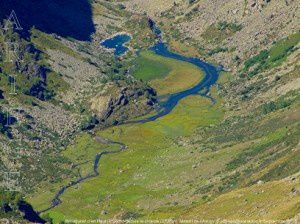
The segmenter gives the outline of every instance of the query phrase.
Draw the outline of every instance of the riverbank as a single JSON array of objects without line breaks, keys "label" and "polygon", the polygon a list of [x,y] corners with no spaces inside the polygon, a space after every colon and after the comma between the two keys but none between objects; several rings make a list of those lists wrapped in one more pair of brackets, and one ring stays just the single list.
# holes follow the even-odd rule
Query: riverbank
[{"label": "riverbank", "polygon": [[[175,92],[170,92],[166,91],[163,95],[167,96],[163,101],[159,102],[160,108],[156,115],[132,122],[127,125],[115,126],[101,131],[101,134],[112,128],[124,127],[125,126],[130,128],[140,124],[146,125],[155,121],[159,121],[175,113],[175,117],[172,122],[168,120],[167,124],[163,124],[171,127],[175,124],[177,113],[172,111],[179,108],[184,111],[179,113],[178,123],[181,131],[171,129],[172,137],[184,136],[191,133],[197,120],[196,115],[192,111],[186,114],[186,110],[194,104],[195,100],[190,101],[188,100],[195,97],[202,99],[202,95],[206,96],[210,89],[217,81],[219,76],[217,68],[196,58],[189,58],[182,55],[170,52],[167,45],[163,43],[161,33],[153,21],[149,18],[149,24],[154,33],[157,35],[158,41],[150,50],[160,57],[161,63],[166,63],[166,59],[171,59],[171,61],[176,61],[180,64],[188,66],[193,66],[199,75],[197,77],[197,84],[191,87],[191,83],[196,82],[193,78],[184,76],[185,70],[179,71],[180,65],[179,67],[170,66],[170,60],[169,65],[171,68],[165,77],[160,79],[153,79],[156,81],[165,82],[164,86],[171,86],[171,88],[157,88],[161,92],[167,89]],[[65,194],[71,192],[74,186],[81,186],[84,184],[92,181],[98,179],[99,173],[98,169],[101,169],[100,159],[105,161],[106,158],[102,156],[109,154],[113,155],[123,151],[128,145],[122,141],[106,140],[105,143],[108,142],[108,145],[118,145],[120,146],[119,150],[98,152],[94,158],[93,171],[85,175],[79,173],[80,177],[59,188],[55,195],[50,202],[51,206],[39,211],[43,212],[47,212],[51,213],[57,209],[59,205],[63,205],[61,199]],[[115,46],[117,52],[118,43],[114,44],[120,36],[115,36],[110,40],[105,40],[109,42],[109,49],[110,45]],[[144,140],[144,137],[148,139],[150,136],[147,135],[142,138],[134,133],[133,135],[136,141]],[[97,136],[94,140],[95,142],[103,144],[103,137]],[[183,108],[180,108],[182,101],[188,101],[188,105]],[[202,74],[201,70],[205,73],[205,77],[200,81],[201,74]],[[202,116],[200,119],[204,123],[210,120],[206,117],[204,121]],[[165,78],[173,79],[176,87],[175,89],[171,81]],[[189,122],[191,118],[195,118],[195,122],[189,123]],[[143,142],[141,147],[146,147],[147,142]],[[164,144],[167,142],[165,138],[160,144]],[[171,73],[175,69],[177,76]],[[186,120],[187,127],[182,123]],[[181,78],[189,80],[185,82]],[[64,207],[69,201],[67,199],[67,203],[64,203]],[[139,160],[145,157],[138,157]],[[222,112],[218,116],[222,117]],[[183,112],[185,116],[180,115]],[[210,95],[210,99],[214,99]],[[173,135],[177,131],[178,134]],[[99,205],[103,205],[98,201]],[[107,214],[107,212],[103,212],[103,214]],[[213,119],[220,119],[214,117]]]},{"label": "riverbank", "polygon": [[[126,203],[134,208],[140,199],[148,196],[143,194],[150,191],[153,195],[157,190],[155,186],[152,190],[143,191],[157,181],[154,175],[160,172],[156,169],[163,169],[167,163],[167,169],[173,166],[180,168],[179,177],[181,172],[186,172],[185,169],[189,170],[193,165],[193,156],[187,152],[191,157],[185,166],[181,166],[179,161],[173,164],[169,164],[170,156],[181,155],[182,148],[178,146],[174,146],[174,142],[179,136],[186,135],[190,135],[196,127],[206,126],[218,121],[222,116],[222,112],[219,108],[220,104],[216,105],[212,108],[210,100],[197,96],[191,96],[182,100],[176,108],[169,114],[159,119],[155,122],[151,122],[143,124],[124,125],[116,127],[112,127],[106,130],[98,132],[96,136],[103,136],[108,139],[119,140],[125,144],[129,144],[128,150],[117,154],[103,157],[99,166],[100,176],[94,178],[68,189],[60,199],[64,202],[59,206],[49,211],[49,215],[56,220],[63,220],[70,217],[75,218],[98,218],[97,210],[103,209],[104,213],[112,214]],[[67,150],[65,155],[74,160],[74,164],[80,164],[85,161],[91,161],[78,167],[78,171],[82,176],[90,172],[93,155],[96,150],[105,151],[113,148],[93,139],[90,135],[86,135],[76,141],[76,143]],[[124,181],[126,182],[132,179],[136,175],[144,175],[144,172],[148,173],[150,182],[142,183],[146,188],[143,190],[130,187],[127,193],[121,193],[123,188]],[[39,204],[40,209],[51,201],[50,195],[41,194],[30,202],[34,205]],[[120,195],[113,199],[114,205],[111,209],[107,207],[107,202],[102,202],[108,200],[110,194]],[[172,192],[176,192],[176,190],[167,191],[164,190],[159,193],[161,200]],[[156,156],[158,156],[164,161],[162,167],[157,167]],[[79,213],[75,212],[78,207],[82,208],[85,212]],[[165,152],[167,156],[165,158],[161,157]],[[167,174],[164,178],[170,181]],[[140,181],[134,180],[135,185]],[[130,197],[136,198],[133,202]],[[52,191],[58,188],[52,187]],[[93,209],[89,206],[93,204]],[[119,201],[122,197],[124,200]],[[106,214],[103,218],[107,218]]]},{"label": "riverbank", "polygon": [[[164,204],[170,209],[167,214],[176,214],[176,210],[184,203],[184,191],[190,188],[184,183],[189,179],[195,178],[200,172],[206,174],[207,170],[201,171],[201,167],[193,168],[193,164],[197,164],[195,156],[198,152],[191,153],[192,149],[186,149],[178,143],[178,138],[192,134],[195,128],[204,127],[215,123],[222,119],[223,113],[220,107],[220,103],[212,107],[209,100],[200,96],[191,96],[182,100],[176,108],[169,114],[153,122],[142,124],[125,125],[114,127],[98,132],[97,136],[122,142],[128,146],[127,150],[117,154],[103,157],[99,167],[99,176],[82,183],[68,190],[60,199],[64,202],[59,206],[49,211],[49,216],[55,219],[55,223],[66,218],[83,219],[110,218],[122,211],[126,213],[133,211],[140,211],[144,214],[150,214],[157,204]],[[68,154],[76,158],[78,163],[84,152],[91,152],[94,142],[91,138],[86,137],[78,142],[68,150]],[[46,205],[49,199],[41,195],[30,202],[34,205],[40,204],[40,206]],[[90,164],[78,168],[81,173],[87,172],[87,167],[91,168]],[[209,158],[214,153],[204,153],[205,158]],[[79,148],[85,141],[86,147]],[[173,205],[172,202],[178,201],[179,205]],[[226,158],[227,154],[219,159]],[[102,215],[98,213],[104,211]],[[183,192],[178,194],[175,192]],[[183,163],[182,158],[185,158]]]}]

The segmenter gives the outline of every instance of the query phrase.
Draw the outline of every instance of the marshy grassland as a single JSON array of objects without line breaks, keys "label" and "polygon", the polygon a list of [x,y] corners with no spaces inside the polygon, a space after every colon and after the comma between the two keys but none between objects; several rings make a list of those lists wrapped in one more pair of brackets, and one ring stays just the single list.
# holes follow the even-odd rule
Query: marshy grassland
[{"label": "marshy grassland", "polygon": [[[125,125],[114,127],[98,132],[97,135],[116,141],[122,142],[128,146],[126,151],[116,154],[102,157],[99,168],[100,176],[82,183],[78,186],[68,190],[61,198],[63,203],[48,213],[57,222],[66,218],[83,219],[97,219],[100,211],[107,211],[106,218],[114,214],[122,212],[126,215],[133,211],[139,216],[148,214],[160,204],[168,210],[163,212],[164,216],[176,214],[176,210],[180,208],[180,204],[172,206],[171,202],[176,197],[181,204],[184,200],[184,192],[191,188],[187,182],[200,174],[192,166],[197,160],[191,151],[176,143],[179,136],[188,136],[192,134],[194,129],[203,126],[207,126],[219,122],[223,116],[223,112],[219,104],[212,106],[208,99],[198,96],[193,96],[182,100],[172,113],[154,122],[150,122],[145,124]],[[67,157],[75,161],[90,161],[94,154],[100,147],[102,151],[108,146],[96,145],[91,138],[86,136],[80,138],[74,146],[65,153]],[[47,202],[47,197],[40,195],[30,201],[38,207]],[[87,164],[80,166],[79,173],[84,174],[88,168],[92,169],[92,161]],[[222,152],[214,162],[215,165],[223,159],[231,156],[227,153]],[[213,155],[208,153],[203,153],[202,158],[207,159]],[[216,172],[215,167],[209,172]],[[208,172],[207,167],[202,173]],[[39,200],[44,201],[41,205]],[[181,188],[180,193],[177,191]]]},{"label": "marshy grassland", "polygon": [[184,62],[173,59],[167,58],[157,55],[150,51],[142,51],[136,61],[136,69],[133,75],[138,79],[149,82],[152,87],[158,91],[158,95],[162,95],[174,93],[179,92],[194,86],[204,77],[202,71],[196,66],[189,63]]},{"label": "marshy grassland", "polygon": [[[299,120],[297,92],[284,96],[283,101],[289,99],[289,104],[283,107],[279,106],[266,110],[267,104],[250,111],[244,115],[228,116],[231,112],[226,109],[219,91],[222,86],[232,82],[232,73],[222,71],[218,84],[211,89],[211,95],[217,100],[215,105],[208,99],[199,95],[190,96],[180,101],[171,113],[155,121],[142,124],[131,124],[116,126],[95,132],[97,136],[124,143],[127,147],[125,151],[102,157],[98,171],[100,175],[67,190],[61,197],[62,203],[42,216],[51,217],[56,224],[65,219],[98,219],[117,218],[156,219],[173,217],[182,218],[198,218],[211,219],[222,218],[235,220],[240,219],[249,219],[258,220],[261,216],[268,220],[292,218],[299,208],[297,191],[300,181],[287,176],[297,170],[298,151],[293,149],[297,143],[297,137],[299,133]],[[64,156],[76,166],[71,169],[79,177],[92,172],[94,156],[101,151],[114,150],[119,146],[100,144],[89,134],[83,134],[64,152]],[[158,81],[165,82],[165,88],[157,92],[161,95],[171,93],[174,89],[168,88],[167,81],[175,78],[179,63],[174,60],[165,60],[149,52],[142,52],[136,63],[143,66],[143,71],[136,70],[135,75],[153,85]],[[58,189],[72,180],[66,179],[60,182],[41,186],[39,191],[27,200],[36,208],[47,208]],[[177,82],[176,92],[188,88],[190,84]],[[184,68],[190,68],[193,72],[193,67],[186,63]],[[198,69],[198,78],[203,74]]]},{"label": "marshy grassland", "polygon": [[[153,122],[142,124],[134,124],[117,126],[95,133],[105,138],[124,143],[128,148],[124,151],[116,154],[105,156],[101,159],[99,170],[100,176],[86,181],[73,188],[68,189],[60,199],[64,202],[44,215],[52,217],[56,223],[66,218],[83,219],[95,219],[101,217],[101,211],[105,211],[103,217],[112,217],[116,215],[143,216],[148,215],[159,206],[166,218],[169,214],[176,214],[184,202],[185,193],[192,187],[188,182],[199,175],[200,168],[195,169],[196,158],[192,149],[187,149],[179,143],[181,136],[191,136],[195,129],[215,124],[221,121],[224,115],[221,105],[222,101],[218,98],[218,103],[213,106],[210,100],[199,95],[184,98],[171,113]],[[136,70],[135,76],[148,81],[158,89],[159,95],[177,92],[191,87],[203,78],[203,73],[197,67],[190,64],[157,56],[150,52],[142,52],[136,63],[142,65],[142,71]],[[74,164],[73,172],[77,172],[78,177],[83,176],[92,171],[94,156],[100,152],[117,146],[100,144],[89,134],[83,134],[64,152],[64,156]],[[57,184],[40,186],[39,193],[28,199],[33,206],[42,209],[47,208],[59,187],[71,181],[66,179]],[[212,174],[220,168],[215,169],[217,163],[224,158],[228,159],[231,155],[222,152],[210,166]],[[207,159],[213,155],[209,153],[203,153],[203,158]],[[202,171],[206,173],[210,168],[206,168]],[[178,204],[172,204],[174,200],[178,200]],[[214,86],[213,94],[217,97],[216,92]],[[155,213],[160,215],[160,210]]]}]

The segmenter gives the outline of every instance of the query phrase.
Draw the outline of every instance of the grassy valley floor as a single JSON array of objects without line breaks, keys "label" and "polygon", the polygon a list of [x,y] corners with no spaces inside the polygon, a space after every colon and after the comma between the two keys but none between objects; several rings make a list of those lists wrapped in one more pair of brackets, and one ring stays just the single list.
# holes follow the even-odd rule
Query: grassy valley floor
[{"label": "grassy valley floor", "polygon": [[[157,121],[144,124],[124,125],[110,128],[97,132],[99,136],[126,144],[128,148],[123,152],[117,154],[104,156],[101,160],[99,168],[100,176],[79,184],[75,187],[67,190],[61,199],[63,203],[46,214],[54,219],[55,223],[67,219],[90,219],[132,216],[143,217],[147,216],[164,217],[169,217],[180,213],[182,206],[191,203],[192,198],[185,195],[192,187],[189,182],[198,177],[200,182],[205,180],[200,175],[212,175],[221,169],[220,161],[226,161],[231,157],[228,152],[212,153],[205,153],[195,152],[178,143],[180,137],[191,135],[195,129],[215,124],[222,120],[224,112],[221,108],[221,98],[214,106],[210,100],[199,95],[184,98],[171,113]],[[136,76],[144,74],[141,78],[147,80],[157,88],[159,95],[177,92],[189,88],[201,80],[203,74],[197,67],[190,64],[157,56],[149,52],[143,52],[137,63],[142,71],[136,70]],[[69,147],[63,154],[73,162],[73,172],[78,172],[78,176],[83,176],[92,171],[94,156],[100,152],[117,146],[99,144],[92,136],[85,134],[78,137],[75,143]],[[66,179],[58,183],[41,185],[39,191],[27,200],[38,210],[42,210],[49,207],[52,199],[59,187],[71,181]],[[213,161],[195,167],[198,162],[198,155],[204,160],[208,160],[212,157],[218,157]],[[180,76],[183,71],[188,76]],[[151,65],[156,65],[154,71]]]},{"label": "grassy valley floor", "polygon": [[[209,100],[199,96],[192,96],[183,100],[172,113],[156,121],[145,124],[127,125],[109,128],[96,134],[103,137],[122,142],[128,146],[127,150],[118,154],[103,157],[99,168],[100,176],[80,184],[66,192],[62,198],[62,204],[48,213],[56,221],[61,221],[65,219],[83,219],[112,218],[116,215],[134,214],[138,216],[143,216],[154,212],[152,216],[163,218],[175,215],[185,202],[185,193],[192,187],[188,184],[196,175],[216,173],[221,167],[219,162],[228,160],[230,156],[229,152],[211,153],[197,153],[176,144],[176,140],[180,135],[189,136],[195,128],[216,123],[222,119],[223,113],[219,104],[212,106]],[[49,198],[40,195],[29,200],[36,208],[49,205]],[[212,157],[220,157],[209,163],[203,171],[201,166],[196,169],[192,166],[199,160],[195,154],[206,160]],[[94,147],[87,145],[83,148],[78,143],[69,154],[70,158],[73,154],[92,151]],[[101,211],[106,211],[108,215],[101,215]],[[92,169],[91,162],[89,165]]]},{"label": "grassy valley floor", "polygon": [[196,85],[203,78],[203,74],[198,67],[192,64],[180,61],[173,59],[167,58],[157,55],[150,51],[142,51],[139,56],[135,62],[136,66],[135,67],[134,76],[138,79],[148,82],[153,88],[157,90],[158,95],[162,95],[174,93],[179,92],[192,87]]},{"label": "grassy valley floor", "polygon": [[[294,172],[297,168],[297,158],[299,158],[299,146],[297,141],[299,122],[299,100],[294,100],[288,110],[284,109],[265,110],[263,117],[259,108],[241,117],[237,116],[228,117],[232,112],[225,109],[218,88],[231,79],[230,73],[223,73],[218,82],[219,87],[213,87],[210,94],[217,100],[215,105],[210,100],[199,95],[190,96],[180,101],[171,113],[153,122],[117,126],[96,132],[96,136],[123,143],[128,146],[125,151],[116,154],[106,155],[100,160],[99,176],[81,183],[67,190],[61,197],[62,204],[41,215],[53,219],[54,224],[64,220],[127,219],[156,219],[173,218],[214,220],[218,219],[235,220],[277,220],[293,218],[299,211],[299,175]],[[166,87],[156,86],[159,96],[188,88],[204,74],[189,64],[184,63],[178,67],[179,63],[174,60],[165,60],[148,52],[142,52],[137,61],[136,77],[149,81],[151,85],[161,81]],[[82,134],[64,153],[65,157],[73,162],[72,170],[79,177],[92,172],[94,158],[97,153],[108,150],[116,150],[118,145],[106,145],[96,141],[94,135]],[[54,183],[41,185],[38,191],[27,200],[38,210],[43,210],[49,206],[54,195],[60,187],[72,181],[66,179]],[[195,79],[186,79],[190,82],[178,81],[176,73],[183,65]],[[176,86],[168,85],[168,80],[176,80]]]}]

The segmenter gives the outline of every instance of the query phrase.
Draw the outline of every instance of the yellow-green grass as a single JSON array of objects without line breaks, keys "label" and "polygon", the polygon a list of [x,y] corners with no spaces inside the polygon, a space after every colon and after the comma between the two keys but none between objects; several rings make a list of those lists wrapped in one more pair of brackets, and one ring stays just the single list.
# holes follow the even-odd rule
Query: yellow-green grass
[{"label": "yellow-green grass", "polygon": [[209,203],[203,204],[193,209],[190,209],[187,213],[182,216],[183,218],[204,219],[248,220],[284,220],[293,218],[295,214],[300,212],[300,194],[293,192],[293,189],[298,189],[300,185],[299,177],[293,181],[289,178],[282,180],[269,182],[255,185],[230,192],[222,195]]},{"label": "yellow-green grass", "polygon": [[48,34],[42,32],[36,29],[32,29],[31,32],[31,41],[39,48],[45,50],[49,49],[56,50],[60,51],[75,58],[80,59],[84,59],[79,54],[59,41],[60,40],[57,40],[52,36]]},{"label": "yellow-green grass", "polygon": [[56,92],[61,92],[59,93],[66,92],[70,87],[70,85],[64,80],[60,74],[51,71],[47,76],[47,84],[48,88],[55,91]]},{"label": "yellow-green grass", "polygon": [[105,7],[100,4],[94,4],[92,5],[93,9],[93,14],[94,18],[96,16],[104,16],[108,11]]},{"label": "yellow-green grass", "polygon": [[288,50],[289,49],[294,47],[298,45],[300,41],[300,32],[298,32],[296,33],[291,35],[279,41],[270,49],[268,61],[274,61],[278,58],[282,58],[286,57],[286,53]]},{"label": "yellow-green grass", "polygon": [[206,41],[215,43],[220,42],[229,37],[234,33],[230,32],[227,32],[219,30],[217,26],[215,24],[211,24],[213,25],[210,25],[202,35],[202,36]]},{"label": "yellow-green grass", "polygon": [[111,145],[105,145],[100,143],[96,141],[88,134],[79,135],[73,145],[68,146],[66,150],[62,154],[72,162],[73,170],[74,174],[77,174],[77,177],[71,178],[64,178],[63,182],[57,183],[52,183],[50,186],[49,183],[41,183],[37,188],[38,190],[32,195],[28,196],[27,200],[31,201],[38,210],[43,210],[50,206],[51,201],[57,192],[59,188],[66,185],[80,176],[84,176],[88,174],[93,172],[93,167],[95,155],[103,151],[108,150],[115,150],[117,146]]},{"label": "yellow-green grass", "polygon": [[[192,180],[201,174],[210,175],[217,172],[232,155],[227,151],[216,153],[195,151],[192,155],[193,149],[188,149],[175,143],[178,137],[191,135],[197,127],[207,126],[219,122],[223,116],[223,112],[220,107],[221,103],[212,106],[208,99],[198,96],[192,96],[182,100],[172,113],[156,121],[143,124],[127,125],[112,127],[104,131],[100,131],[98,135],[125,143],[129,147],[126,151],[116,154],[102,157],[99,169],[100,176],[80,184],[78,188],[70,188],[62,197],[62,204],[49,212],[50,217],[55,218],[55,223],[64,219],[91,219],[112,217],[117,214],[121,214],[128,212],[133,212],[151,217],[151,211],[161,208],[155,212],[155,216],[162,217],[168,217],[178,214],[182,209],[182,205],[173,205],[174,200],[184,203],[185,194],[191,187],[187,182]],[[70,158],[76,159],[78,151],[79,157],[94,144],[85,145],[83,141],[75,144],[73,153],[67,153]],[[201,165],[196,169],[192,167],[197,161],[197,157],[207,161],[207,166]],[[38,200],[32,198],[30,202],[35,206],[39,204]],[[101,215],[102,210],[108,211],[108,215]],[[214,156],[214,161],[210,158]],[[205,181],[200,178],[200,182]]]},{"label": "yellow-green grass", "polygon": [[189,63],[167,58],[160,56],[148,51],[144,51],[146,52],[142,52],[136,62],[136,71],[134,72],[134,76],[145,81],[149,81],[150,85],[158,91],[158,95],[163,95],[177,92],[185,90],[197,84],[203,77],[203,73],[198,67],[194,65]]},{"label": "yellow-green grass", "polygon": [[[268,175],[269,173],[269,176],[271,171],[277,168],[283,167],[281,166],[286,163],[291,164],[293,160],[298,160],[300,155],[299,152],[296,151],[296,152],[287,153],[286,155],[279,159],[274,161],[264,168],[257,173],[253,175],[248,179],[246,181],[245,186],[249,185],[249,183],[252,183],[258,180],[260,180],[264,178],[264,176]],[[286,174],[286,171],[285,172]]]},{"label": "yellow-green grass", "polygon": [[221,72],[219,77],[218,82],[220,84],[224,84],[229,82],[233,80],[234,77],[233,76],[230,72],[223,72],[225,71]]},{"label": "yellow-green grass", "polygon": [[199,53],[197,49],[196,48],[192,46],[188,46],[185,44],[183,42],[172,39],[169,44],[171,49],[175,51],[173,52],[177,52],[190,57],[199,57]]}]

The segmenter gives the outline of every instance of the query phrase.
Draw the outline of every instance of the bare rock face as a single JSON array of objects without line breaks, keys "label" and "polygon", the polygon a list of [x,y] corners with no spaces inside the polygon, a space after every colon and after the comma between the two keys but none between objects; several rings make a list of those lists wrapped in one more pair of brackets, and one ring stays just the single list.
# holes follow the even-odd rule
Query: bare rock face
[{"label": "bare rock face", "polygon": [[99,117],[106,117],[107,112],[107,108],[109,107],[111,101],[111,97],[109,96],[105,96],[99,95],[91,100],[91,109],[97,113]]},{"label": "bare rock face", "polygon": [[104,90],[95,97],[91,99],[91,109],[97,116],[101,121],[107,124],[111,124],[122,123],[123,121],[144,115],[154,109],[157,103],[155,90],[148,86],[145,86],[144,84],[136,82],[136,83],[120,87],[116,85],[111,83],[104,88]]}]

